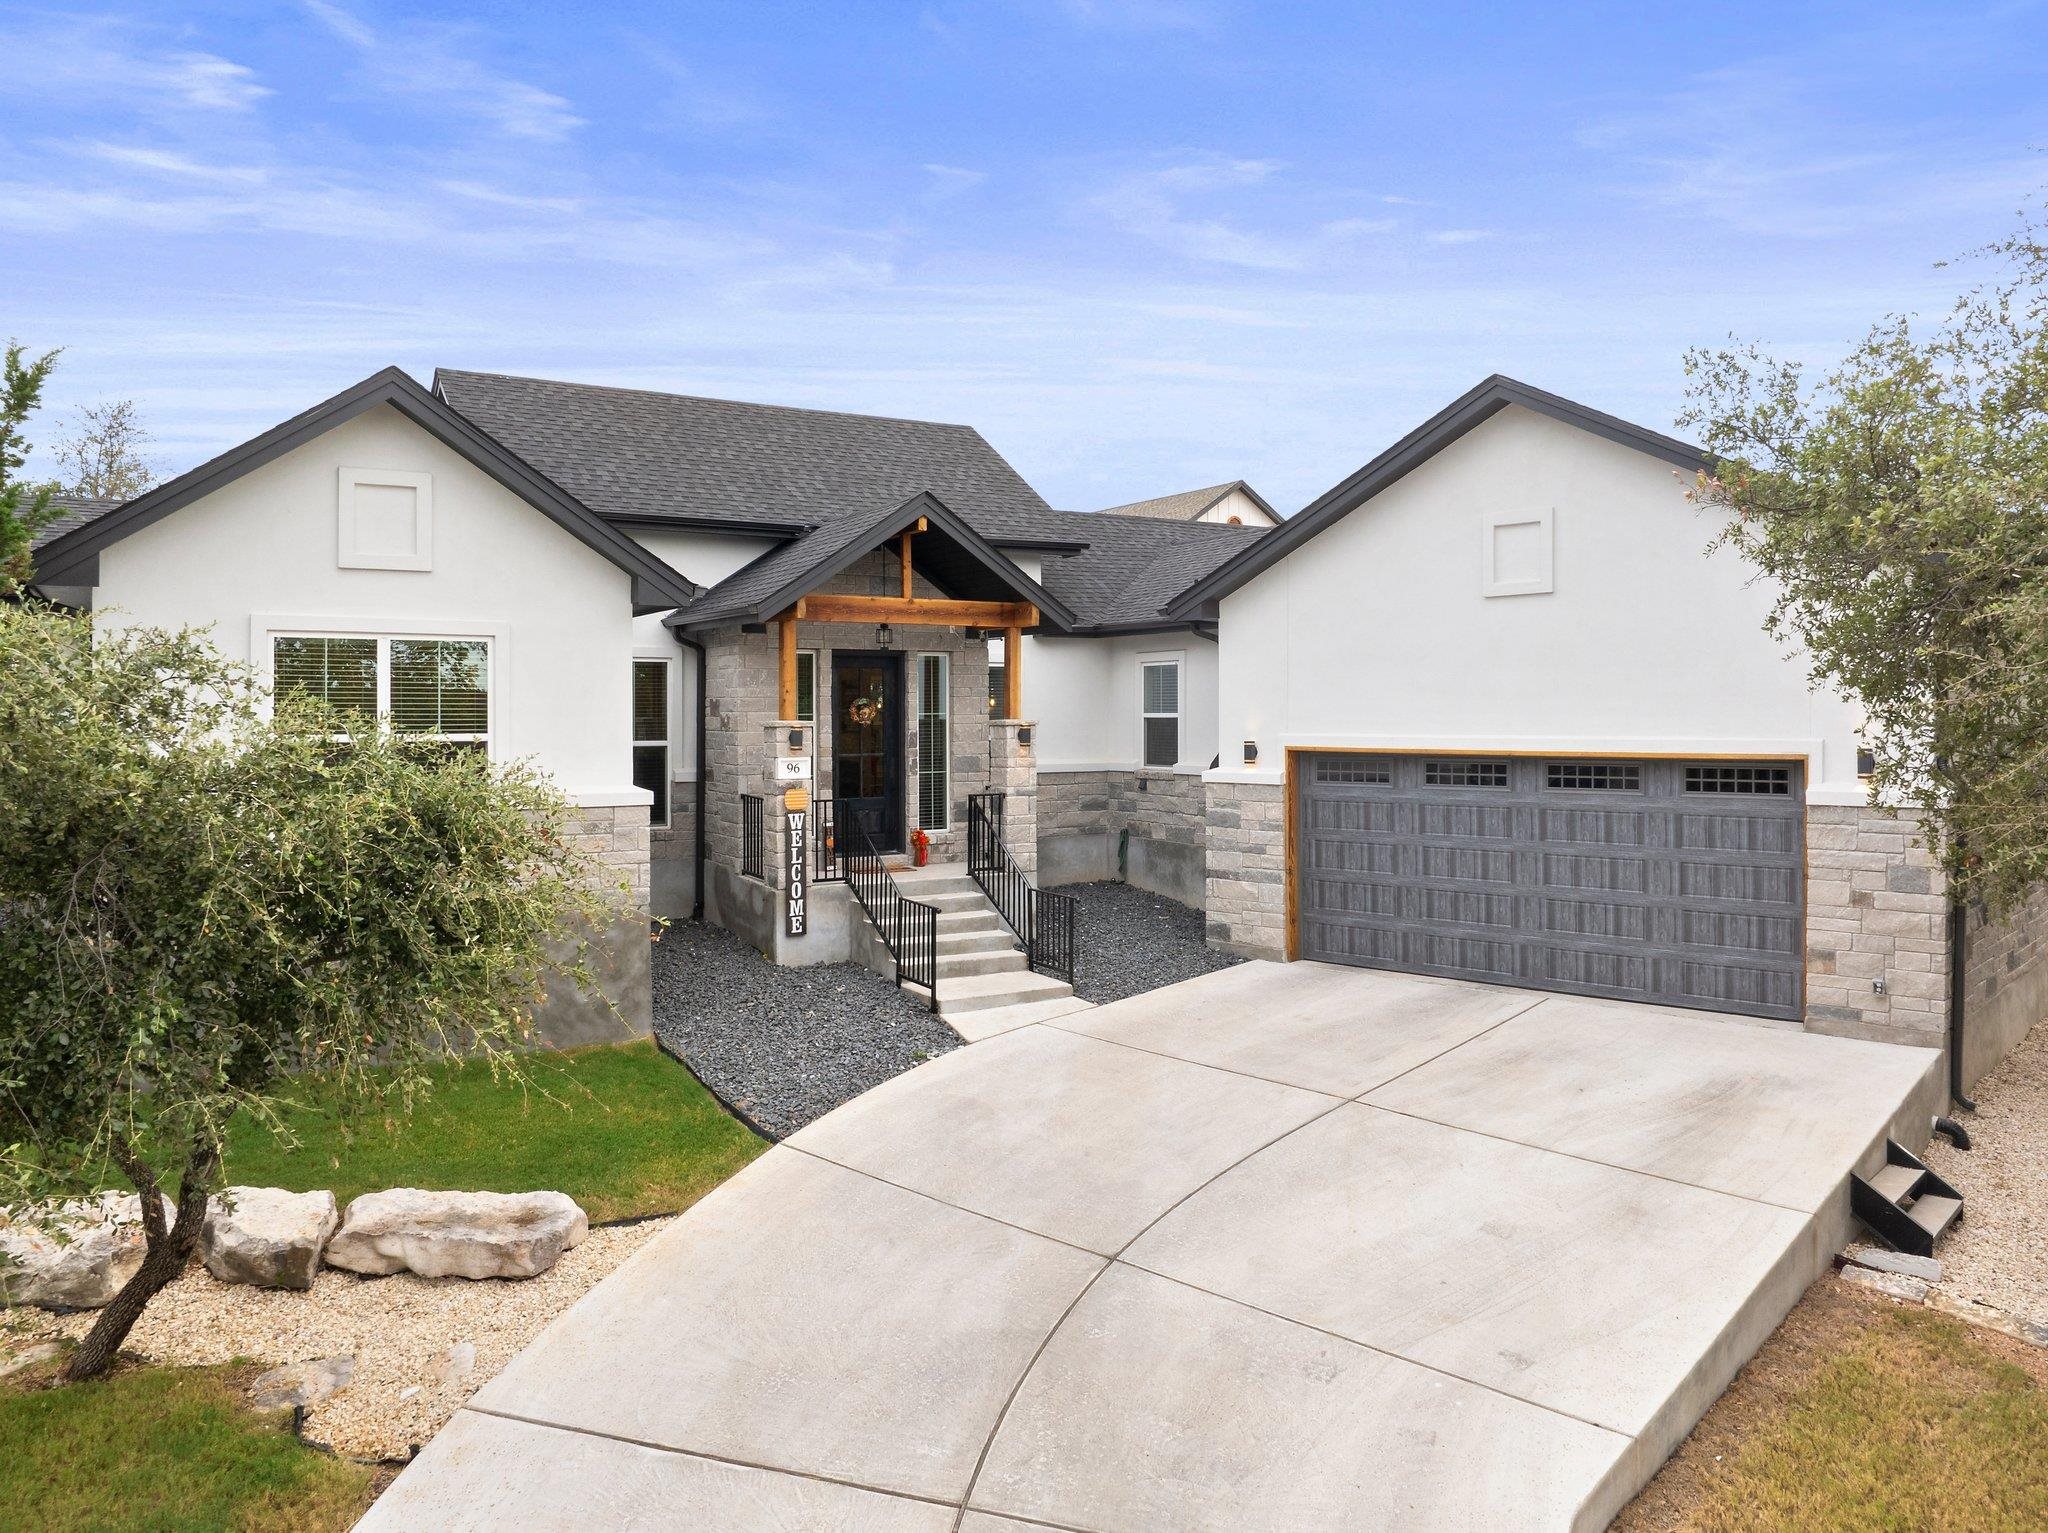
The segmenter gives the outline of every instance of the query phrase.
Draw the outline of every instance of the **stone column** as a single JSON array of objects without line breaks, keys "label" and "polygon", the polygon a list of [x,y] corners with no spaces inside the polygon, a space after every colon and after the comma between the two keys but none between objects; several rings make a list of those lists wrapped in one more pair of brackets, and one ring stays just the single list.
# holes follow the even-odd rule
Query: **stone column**
[{"label": "stone column", "polygon": [[1037,835],[1037,804],[1038,788],[1035,752],[1035,725],[1028,721],[1000,719],[989,721],[990,754],[989,788],[1004,795],[1004,842],[1021,869],[1035,884],[1038,858]]},{"label": "stone column", "polygon": [[1281,959],[1286,956],[1285,788],[1281,784],[1213,782],[1206,783],[1207,829],[1207,941],[1225,950],[1250,958]]}]

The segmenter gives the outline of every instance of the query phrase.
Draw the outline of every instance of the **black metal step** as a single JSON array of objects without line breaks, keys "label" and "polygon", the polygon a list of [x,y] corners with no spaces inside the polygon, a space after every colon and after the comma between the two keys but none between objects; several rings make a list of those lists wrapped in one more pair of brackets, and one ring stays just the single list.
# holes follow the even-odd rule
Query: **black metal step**
[{"label": "black metal step", "polygon": [[1931,1257],[1935,1240],[1962,1216],[1963,1196],[1896,1141],[1886,1139],[1886,1164],[1870,1179],[1851,1173],[1851,1212],[1888,1248]]}]

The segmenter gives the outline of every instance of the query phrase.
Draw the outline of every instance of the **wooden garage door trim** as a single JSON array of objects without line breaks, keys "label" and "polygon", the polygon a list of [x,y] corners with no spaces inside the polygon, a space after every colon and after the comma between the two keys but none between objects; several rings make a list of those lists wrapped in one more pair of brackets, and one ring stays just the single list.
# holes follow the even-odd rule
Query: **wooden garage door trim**
[{"label": "wooden garage door trim", "polygon": [[1288,962],[1301,958],[1301,879],[1302,758],[1356,756],[1390,758],[1488,759],[1520,762],[1569,760],[1722,763],[1793,766],[1799,769],[1799,878],[1797,1015],[1804,1016],[1807,984],[1804,955],[1808,947],[1810,849],[1805,832],[1813,761],[1803,752],[1729,752],[1650,750],[1622,748],[1541,750],[1487,749],[1462,742],[1454,746],[1436,747],[1425,744],[1377,747],[1287,746],[1283,751],[1285,810],[1283,818],[1284,954]]}]

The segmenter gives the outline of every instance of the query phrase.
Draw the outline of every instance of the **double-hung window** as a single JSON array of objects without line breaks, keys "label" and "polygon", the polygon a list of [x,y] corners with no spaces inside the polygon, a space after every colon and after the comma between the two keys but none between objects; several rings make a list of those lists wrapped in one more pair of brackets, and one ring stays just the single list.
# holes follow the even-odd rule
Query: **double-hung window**
[{"label": "double-hung window", "polygon": [[272,640],[273,683],[278,695],[304,695],[323,701],[339,715],[343,723],[381,724],[400,735],[488,755],[491,747],[491,644],[487,639],[279,635]]},{"label": "double-hung window", "polygon": [[917,729],[917,825],[926,831],[945,830],[949,826],[950,778],[950,749],[949,706],[950,658],[947,654],[925,654],[916,657],[918,685]]},{"label": "double-hung window", "polygon": [[1181,751],[1181,666],[1178,660],[1142,662],[1143,764],[1149,767],[1172,767],[1178,764]]},{"label": "double-hung window", "polygon": [[671,783],[668,703],[670,664],[666,659],[635,659],[632,664],[632,777],[634,785],[652,792],[651,825],[665,829],[671,821]]}]

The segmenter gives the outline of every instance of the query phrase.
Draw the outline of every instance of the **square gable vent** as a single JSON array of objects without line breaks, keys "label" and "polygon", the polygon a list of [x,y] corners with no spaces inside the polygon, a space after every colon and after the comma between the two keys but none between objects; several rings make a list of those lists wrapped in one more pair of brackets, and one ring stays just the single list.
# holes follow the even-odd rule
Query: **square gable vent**
[{"label": "square gable vent", "polygon": [[430,474],[405,471],[344,467],[340,470],[338,520],[338,563],[341,568],[385,570],[426,571],[432,569],[432,487]]}]

